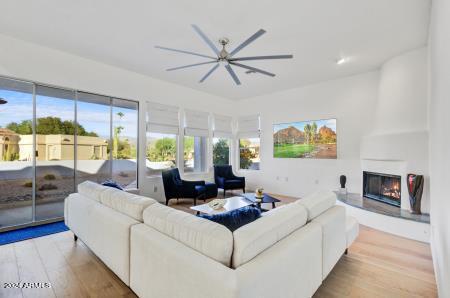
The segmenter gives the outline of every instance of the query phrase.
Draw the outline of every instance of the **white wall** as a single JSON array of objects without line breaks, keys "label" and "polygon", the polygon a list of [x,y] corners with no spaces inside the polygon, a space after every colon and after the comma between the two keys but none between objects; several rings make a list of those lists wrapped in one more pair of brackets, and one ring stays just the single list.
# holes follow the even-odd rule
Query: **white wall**
[{"label": "white wall", "polygon": [[380,73],[379,95],[375,111],[375,118],[373,134],[384,134],[427,130],[428,126],[427,120],[428,94],[427,48],[423,47],[403,54],[395,57],[383,64]]},{"label": "white wall", "polygon": [[436,277],[438,282],[439,296],[443,298],[450,298],[450,197],[449,193],[450,171],[450,50],[450,0],[433,0],[432,19],[430,30],[431,68],[431,79],[430,122],[430,164],[431,186],[431,240]]},{"label": "white wall", "polygon": [[[349,191],[361,193],[362,181],[360,154],[360,144],[362,136],[371,130],[377,98],[379,79],[379,72],[376,71],[341,79],[253,98],[243,101],[240,105],[241,114],[247,114],[260,112],[262,133],[261,140],[261,171],[244,171],[249,181],[250,187],[263,186],[265,191],[295,196],[303,196],[317,189],[337,189],[339,185],[339,176],[344,173],[347,177]],[[338,150],[338,160],[302,159],[287,159],[273,158],[273,124],[305,120],[337,118]]]},{"label": "white wall", "polygon": [[[219,97],[155,79],[129,71],[107,65],[59,51],[47,48],[2,35],[0,35],[0,75],[29,80],[64,87],[140,101],[141,105],[140,122],[140,140],[145,140],[145,127],[144,123],[145,115],[145,101],[150,101],[216,113],[220,114],[231,115],[233,105],[227,100]],[[146,177],[144,163],[141,163],[139,173],[141,192],[145,195],[161,199],[161,188],[160,179],[150,179]],[[145,157],[145,143],[140,141],[140,157],[142,161]],[[155,184],[157,188],[157,194],[153,192]]]}]

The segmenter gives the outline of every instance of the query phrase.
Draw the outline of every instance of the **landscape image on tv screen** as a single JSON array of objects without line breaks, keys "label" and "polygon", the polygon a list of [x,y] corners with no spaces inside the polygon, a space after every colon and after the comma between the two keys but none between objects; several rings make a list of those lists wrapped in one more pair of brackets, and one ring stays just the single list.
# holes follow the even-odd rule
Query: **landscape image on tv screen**
[{"label": "landscape image on tv screen", "polygon": [[273,124],[274,158],[301,158],[324,159],[337,159],[337,138],[336,119],[327,119],[325,120],[316,120],[277,124]]}]

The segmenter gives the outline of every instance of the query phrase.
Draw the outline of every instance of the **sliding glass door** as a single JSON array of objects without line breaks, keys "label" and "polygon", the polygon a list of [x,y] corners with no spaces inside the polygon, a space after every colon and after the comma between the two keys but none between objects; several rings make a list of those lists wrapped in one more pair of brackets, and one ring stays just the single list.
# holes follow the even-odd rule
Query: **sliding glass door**
[{"label": "sliding glass door", "polygon": [[68,90],[36,85],[36,133],[35,137],[36,143],[36,175],[35,220],[39,221],[57,218],[64,216],[64,199],[75,190],[74,173],[74,148],[75,141],[74,137],[75,129],[75,92]]},{"label": "sliding glass door", "polygon": [[8,79],[0,78],[0,230],[7,227],[26,224],[33,221],[33,194],[34,184],[33,179],[34,175],[33,158],[34,154],[33,139],[33,93],[34,85],[30,83]]},{"label": "sliding glass door", "polygon": [[70,194],[76,191],[76,185],[87,180],[101,183],[112,178],[126,189],[137,188],[138,111],[139,107],[137,102],[60,88],[47,86],[0,77],[0,232],[14,227],[59,220],[64,217],[64,199]]},{"label": "sliding glass door", "polygon": [[113,136],[112,169],[112,179],[118,182],[125,188],[137,188],[137,158],[138,136],[138,103],[131,101],[119,99],[113,99],[112,104],[112,118]]},{"label": "sliding glass door", "polygon": [[111,164],[110,160],[111,150],[111,99],[108,97],[82,92],[78,92],[77,99],[77,120],[79,127],[77,134],[77,184],[88,180],[100,183],[111,178]]}]

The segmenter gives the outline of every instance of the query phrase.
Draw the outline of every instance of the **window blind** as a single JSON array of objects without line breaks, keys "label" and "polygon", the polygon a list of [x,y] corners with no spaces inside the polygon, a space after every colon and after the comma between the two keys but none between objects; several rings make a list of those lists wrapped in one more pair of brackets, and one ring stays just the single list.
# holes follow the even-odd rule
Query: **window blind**
[{"label": "window blind", "polygon": [[192,136],[208,136],[209,130],[209,113],[205,112],[189,110],[185,110],[185,135]]},{"label": "window blind", "polygon": [[238,137],[241,138],[249,138],[260,137],[260,119],[259,115],[250,115],[248,116],[242,116],[238,118]]},{"label": "window blind", "polygon": [[146,123],[147,132],[151,132],[169,134],[179,134],[179,109],[176,107],[155,103],[147,102],[147,125]]},{"label": "window blind", "polygon": [[232,138],[232,117],[220,115],[214,115],[214,128],[213,133],[214,137],[223,138]]}]

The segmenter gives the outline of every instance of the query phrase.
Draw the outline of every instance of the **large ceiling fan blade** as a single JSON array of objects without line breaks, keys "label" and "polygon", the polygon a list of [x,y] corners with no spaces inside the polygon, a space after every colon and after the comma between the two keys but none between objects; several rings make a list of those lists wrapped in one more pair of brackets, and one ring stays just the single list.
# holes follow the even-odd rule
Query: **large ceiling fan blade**
[{"label": "large ceiling fan blade", "polygon": [[273,77],[276,75],[274,74],[269,72],[253,67],[230,61],[229,63],[236,66],[250,70],[256,72],[269,76]]},{"label": "large ceiling fan blade", "polygon": [[215,53],[215,54],[219,56],[219,51],[215,45],[197,25],[193,24],[191,25],[193,28],[200,36],[208,45]]},{"label": "large ceiling fan blade", "polygon": [[241,83],[233,69],[232,69],[230,65],[226,64],[228,65],[225,65],[225,67],[233,79],[236,84],[238,85],[242,84]]},{"label": "large ceiling fan blade", "polygon": [[201,79],[199,82],[200,83],[201,83],[207,79],[219,66],[220,64],[218,63],[210,69]]},{"label": "large ceiling fan blade", "polygon": [[249,57],[231,58],[228,60],[233,61],[240,61],[257,60],[263,60],[282,59],[292,59],[293,57],[293,55],[269,55],[267,56],[255,56]]},{"label": "large ceiling fan blade", "polygon": [[217,61],[210,61],[206,62],[198,63],[187,65],[182,66],[166,69],[166,71],[170,71],[182,69],[187,68],[193,67],[206,64],[217,63]]},{"label": "large ceiling fan blade", "polygon": [[260,29],[254,34],[242,43],[230,53],[229,57],[231,57],[247,46],[252,42],[258,38],[265,33],[266,33],[266,31],[262,29]]},{"label": "large ceiling fan blade", "polygon": [[217,58],[218,57],[214,57],[197,53],[183,50],[176,49],[165,47],[160,46],[156,46],[154,47],[159,49],[176,52],[181,53],[198,56],[207,58],[216,60]]}]

